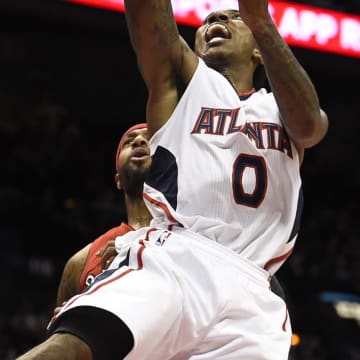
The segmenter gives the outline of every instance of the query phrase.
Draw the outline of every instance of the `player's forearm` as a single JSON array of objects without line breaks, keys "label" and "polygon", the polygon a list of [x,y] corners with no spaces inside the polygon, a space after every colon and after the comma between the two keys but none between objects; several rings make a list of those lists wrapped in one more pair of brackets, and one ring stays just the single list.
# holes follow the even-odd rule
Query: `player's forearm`
[{"label": "player's forearm", "polygon": [[320,112],[320,107],[317,93],[311,80],[277,30],[274,23],[269,19],[259,22],[251,29],[256,40],[263,59],[268,79],[272,90],[276,98],[284,122],[290,135],[295,141],[295,142],[303,147],[308,147],[313,145],[319,141],[324,135],[327,129],[327,122],[322,119]]},{"label": "player's forearm", "polygon": [[138,65],[144,80],[148,88],[153,88],[159,83],[173,74],[173,60],[181,49],[180,39],[170,0],[125,0],[127,25],[132,45],[136,54]]},{"label": "player's forearm", "polygon": [[35,347],[26,353],[16,359],[17,360],[92,360],[92,354],[90,348],[82,341],[78,338],[70,334],[55,334],[43,343]]},{"label": "player's forearm", "polygon": [[[156,48],[160,52],[167,48],[173,43],[174,39],[178,39],[179,35],[170,0],[125,0],[125,14],[131,41],[136,52],[144,50]],[[151,54],[156,57],[157,53]]]}]

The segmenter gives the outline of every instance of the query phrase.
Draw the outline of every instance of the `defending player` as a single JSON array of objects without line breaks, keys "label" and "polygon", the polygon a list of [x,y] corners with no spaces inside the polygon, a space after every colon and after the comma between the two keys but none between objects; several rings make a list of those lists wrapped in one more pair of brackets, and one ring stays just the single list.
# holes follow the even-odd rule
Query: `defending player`
[{"label": "defending player", "polygon": [[[149,225],[151,216],[143,200],[143,186],[145,177],[150,167],[151,162],[146,123],[142,123],[130,127],[122,136],[119,142],[116,153],[115,162],[116,173],[114,177],[116,188],[123,191],[127,216],[127,223],[123,222],[119,225],[109,230],[87,245],[71,257],[67,262],[64,268],[57,295],[57,306],[61,306],[66,300],[79,293],[93,283],[95,277],[102,272],[105,266],[103,259],[113,255],[112,251],[113,247],[107,247],[110,241],[111,245],[116,237],[124,234],[127,232]],[[112,252],[110,254],[104,253],[107,250]]]}]

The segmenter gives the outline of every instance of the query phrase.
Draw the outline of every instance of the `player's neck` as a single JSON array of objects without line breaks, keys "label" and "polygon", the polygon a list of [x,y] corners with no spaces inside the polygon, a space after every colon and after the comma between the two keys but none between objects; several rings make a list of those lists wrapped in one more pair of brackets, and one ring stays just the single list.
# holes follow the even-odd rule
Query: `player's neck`
[{"label": "player's neck", "polygon": [[138,229],[143,227],[148,226],[152,218],[151,215],[142,199],[138,201],[131,201],[126,203],[127,212],[128,224],[129,225],[135,229]]},{"label": "player's neck", "polygon": [[240,96],[241,94],[246,93],[252,90],[253,86],[253,75],[250,69],[249,69],[245,66],[239,68],[243,71],[239,71],[236,67],[236,71],[235,71],[231,68],[226,68],[222,73],[227,79],[233,87],[238,95]]}]

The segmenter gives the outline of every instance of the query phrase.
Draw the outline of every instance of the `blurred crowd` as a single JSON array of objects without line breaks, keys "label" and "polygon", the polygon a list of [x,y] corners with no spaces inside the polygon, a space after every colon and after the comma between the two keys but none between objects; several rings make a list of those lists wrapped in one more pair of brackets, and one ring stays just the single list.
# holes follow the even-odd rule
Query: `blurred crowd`
[{"label": "blurred crowd", "polygon": [[[50,101],[43,100],[32,108],[9,114],[12,118],[11,126],[4,121],[0,121],[1,154],[0,171],[1,175],[0,198],[0,235],[2,246],[0,258],[0,268],[6,275],[2,282],[3,291],[0,303],[0,359],[14,359],[14,354],[38,342],[44,335],[47,322],[53,310],[57,287],[62,269],[68,257],[111,225],[117,224],[125,214],[119,195],[113,185],[113,158],[117,143],[112,141],[112,129],[108,129],[108,141],[102,146],[94,146],[101,140],[101,132],[92,129],[67,119],[60,106],[56,106]],[[1,120],[7,117],[2,106],[0,110]]]}]

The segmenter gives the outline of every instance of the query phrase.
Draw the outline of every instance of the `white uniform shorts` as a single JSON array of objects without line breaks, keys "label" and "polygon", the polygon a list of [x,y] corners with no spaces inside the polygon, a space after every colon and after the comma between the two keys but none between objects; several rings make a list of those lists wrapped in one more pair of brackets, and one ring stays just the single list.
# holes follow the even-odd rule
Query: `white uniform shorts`
[{"label": "white uniform shorts", "polygon": [[[106,310],[114,314],[127,324],[133,335],[135,343],[131,352],[126,356],[125,360],[180,360],[184,359],[199,360],[287,360],[291,341],[291,329],[286,303],[270,290],[267,272],[240,256],[218,244],[182,228],[175,228],[171,231],[146,228],[136,231],[130,232],[116,239],[116,244],[119,252],[110,269],[103,273],[87,291],[71,299],[62,311],[81,306],[92,306]],[[129,264],[118,267],[120,262]]]}]

